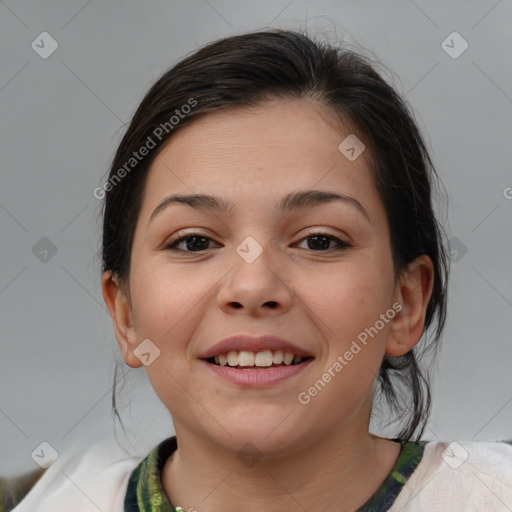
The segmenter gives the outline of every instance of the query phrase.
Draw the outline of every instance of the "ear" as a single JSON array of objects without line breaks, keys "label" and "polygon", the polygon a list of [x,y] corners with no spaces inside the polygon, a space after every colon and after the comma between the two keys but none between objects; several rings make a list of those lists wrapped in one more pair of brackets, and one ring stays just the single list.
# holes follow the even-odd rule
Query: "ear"
[{"label": "ear", "polygon": [[127,365],[133,368],[141,367],[143,364],[134,354],[134,349],[138,346],[137,336],[133,325],[130,301],[122,287],[117,276],[110,271],[106,271],[102,277],[102,291],[104,299],[112,319],[116,337],[118,342],[124,359]]},{"label": "ear", "polygon": [[427,255],[421,255],[409,265],[400,277],[395,292],[395,300],[402,305],[402,309],[397,313],[391,322],[390,334],[386,346],[385,353],[390,356],[397,357],[404,355],[414,348],[421,338],[423,331],[426,311],[432,292],[434,277],[433,263]]}]

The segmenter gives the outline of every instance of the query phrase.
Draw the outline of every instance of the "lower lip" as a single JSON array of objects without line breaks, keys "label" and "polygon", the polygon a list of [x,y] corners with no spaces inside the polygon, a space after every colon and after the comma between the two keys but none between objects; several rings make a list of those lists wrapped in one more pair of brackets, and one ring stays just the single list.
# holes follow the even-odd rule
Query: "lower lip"
[{"label": "lower lip", "polygon": [[309,359],[301,363],[288,366],[270,367],[266,369],[237,369],[226,366],[219,366],[203,360],[207,367],[217,375],[227,381],[246,387],[266,387],[277,384],[301,373],[314,359]]}]

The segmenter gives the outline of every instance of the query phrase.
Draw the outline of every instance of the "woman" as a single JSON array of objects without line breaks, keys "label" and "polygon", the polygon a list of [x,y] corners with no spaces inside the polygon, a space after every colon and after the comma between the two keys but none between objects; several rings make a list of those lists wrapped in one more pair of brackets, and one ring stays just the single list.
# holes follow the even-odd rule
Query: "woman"
[{"label": "woman", "polygon": [[[420,367],[421,354],[435,353],[445,323],[448,262],[443,234],[432,207],[435,172],[419,130],[403,101],[362,56],[315,42],[303,34],[279,29],[234,36],[209,44],[177,64],[156,82],[139,106],[116,153],[107,181],[94,192],[104,203],[102,288],[123,358],[130,368],[144,367],[154,391],[172,415],[176,435],[161,442],[144,458],[127,458],[106,444],[93,447],[84,454],[54,462],[14,511],[44,511],[73,503],[73,510],[123,510],[272,511],[499,510],[512,505],[512,447],[504,443],[420,441],[430,410],[429,376]],[[378,412],[377,392],[385,398],[400,430],[390,439],[369,432],[370,417]]]}]

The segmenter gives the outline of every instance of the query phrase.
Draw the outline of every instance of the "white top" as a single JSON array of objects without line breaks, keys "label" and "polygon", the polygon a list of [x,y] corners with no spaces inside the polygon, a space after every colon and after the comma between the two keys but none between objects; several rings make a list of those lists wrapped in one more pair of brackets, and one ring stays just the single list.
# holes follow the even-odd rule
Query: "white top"
[{"label": "white top", "polygon": [[[421,461],[404,486],[389,512],[499,512],[512,511],[512,445],[502,442],[448,442],[432,441],[427,444]],[[60,456],[49,468],[13,512],[112,512],[123,512],[123,505],[129,478],[132,472],[144,457],[129,457],[109,436],[87,447],[81,447]]]},{"label": "white top", "polygon": [[512,512],[512,445],[501,442],[474,442],[462,441],[449,443],[436,441],[427,444],[421,461],[404,486],[389,512],[423,512],[432,511],[455,512]]},{"label": "white top", "polygon": [[89,445],[79,445],[63,453],[51,464],[25,497],[11,512],[123,512],[124,499],[130,475],[144,457],[130,457],[113,441],[112,436],[108,435]]}]

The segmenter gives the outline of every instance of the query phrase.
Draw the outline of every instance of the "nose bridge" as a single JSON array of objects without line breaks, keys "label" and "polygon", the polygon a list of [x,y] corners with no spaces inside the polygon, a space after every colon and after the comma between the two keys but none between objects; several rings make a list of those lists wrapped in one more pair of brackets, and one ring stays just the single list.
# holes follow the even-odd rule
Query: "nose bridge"
[{"label": "nose bridge", "polygon": [[265,247],[252,236],[247,236],[236,248],[232,268],[222,286],[219,296],[220,307],[224,308],[247,309],[252,311],[265,306],[288,308],[291,302],[291,292],[285,282],[285,277],[280,269],[275,267],[276,258],[271,249],[272,244],[270,240],[266,240]]},{"label": "nose bridge", "polygon": [[275,278],[275,271],[271,267],[273,259],[270,240],[264,241],[260,235],[261,244],[252,236],[247,236],[235,249],[236,254],[232,272],[232,280],[239,280],[239,285],[246,283],[254,289],[267,287],[271,281]]}]

